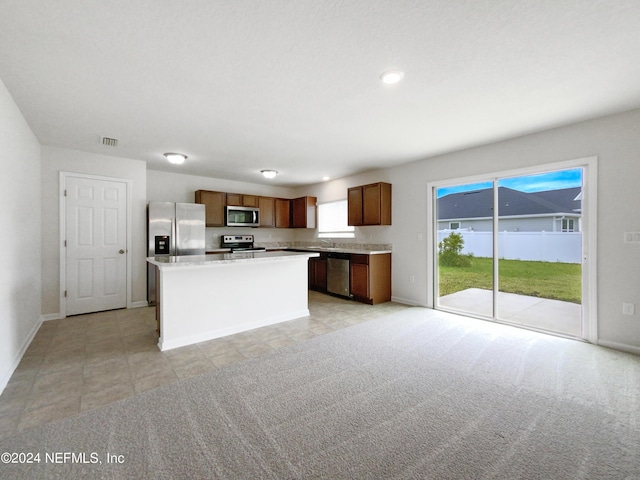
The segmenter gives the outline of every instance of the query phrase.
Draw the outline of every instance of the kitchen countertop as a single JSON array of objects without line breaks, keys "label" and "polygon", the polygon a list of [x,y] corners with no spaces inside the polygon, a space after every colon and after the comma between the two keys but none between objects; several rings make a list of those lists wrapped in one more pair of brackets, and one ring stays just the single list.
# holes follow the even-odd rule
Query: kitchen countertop
[{"label": "kitchen countertop", "polygon": [[371,255],[392,253],[392,250],[379,250],[357,249],[353,249],[338,247],[294,247],[287,250],[310,252],[337,253],[362,254]]},{"label": "kitchen countertop", "polygon": [[233,263],[260,262],[271,262],[285,260],[292,260],[298,257],[316,257],[320,255],[316,252],[312,252],[278,251],[270,252],[254,252],[216,253],[204,255],[173,256],[151,257],[147,257],[147,261],[152,264],[158,266],[160,269],[180,267],[209,266]]},{"label": "kitchen countertop", "polygon": [[[267,252],[311,252],[334,253],[364,254],[369,255],[393,253],[391,250],[377,250],[336,247],[326,247],[305,246],[301,247],[267,247]],[[232,249],[226,248],[213,249],[205,251],[207,255],[226,253],[230,253]]]}]

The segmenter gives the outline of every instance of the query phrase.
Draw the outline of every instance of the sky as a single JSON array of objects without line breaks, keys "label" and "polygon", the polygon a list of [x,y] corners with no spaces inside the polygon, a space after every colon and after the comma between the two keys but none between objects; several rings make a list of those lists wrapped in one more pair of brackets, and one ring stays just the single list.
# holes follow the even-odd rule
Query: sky
[{"label": "sky", "polygon": [[[527,193],[532,192],[562,189],[582,186],[582,168],[572,169],[525,176],[512,177],[499,179],[498,186],[502,186]],[[453,193],[491,188],[492,181],[460,185],[455,186],[438,188],[437,195],[438,198]]]}]

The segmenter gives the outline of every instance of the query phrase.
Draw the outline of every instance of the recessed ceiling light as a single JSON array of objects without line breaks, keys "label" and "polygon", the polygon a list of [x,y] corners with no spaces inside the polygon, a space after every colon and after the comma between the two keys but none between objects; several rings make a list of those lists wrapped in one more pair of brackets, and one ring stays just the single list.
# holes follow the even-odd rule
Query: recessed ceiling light
[{"label": "recessed ceiling light", "polygon": [[188,158],[186,155],[178,153],[165,153],[164,155],[170,163],[179,165],[180,164],[184,163],[184,161]]},{"label": "recessed ceiling light", "polygon": [[331,179],[329,178],[331,177],[325,176],[322,178],[323,181],[327,181]]},{"label": "recessed ceiling light", "polygon": [[392,71],[387,71],[382,74],[380,78],[382,82],[389,85],[397,83],[404,78],[404,72],[396,70],[390,70]]},{"label": "recessed ceiling light", "polygon": [[271,179],[275,177],[278,173],[277,171],[273,170],[261,170],[261,172],[265,178]]}]

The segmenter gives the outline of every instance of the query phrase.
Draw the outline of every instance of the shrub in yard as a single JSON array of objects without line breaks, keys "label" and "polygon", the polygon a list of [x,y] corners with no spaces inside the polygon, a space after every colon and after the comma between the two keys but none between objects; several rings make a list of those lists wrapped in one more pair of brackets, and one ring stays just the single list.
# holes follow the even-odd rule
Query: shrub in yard
[{"label": "shrub in yard", "polygon": [[464,240],[461,234],[453,232],[438,244],[439,252],[439,264],[443,266],[466,267],[471,266],[471,261],[472,255],[470,254],[463,255],[461,253],[464,246]]}]

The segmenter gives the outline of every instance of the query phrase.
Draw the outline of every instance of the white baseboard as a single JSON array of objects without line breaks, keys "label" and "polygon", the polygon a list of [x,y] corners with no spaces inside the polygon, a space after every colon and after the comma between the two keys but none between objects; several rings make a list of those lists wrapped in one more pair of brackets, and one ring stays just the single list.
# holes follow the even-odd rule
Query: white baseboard
[{"label": "white baseboard", "polygon": [[136,301],[138,302],[133,302],[126,308],[138,308],[147,307],[149,306],[147,301]]},{"label": "white baseboard", "polygon": [[404,298],[395,296],[392,296],[391,300],[394,302],[399,303],[406,305],[413,306],[427,307],[427,305],[421,303],[414,300]]},{"label": "white baseboard", "polygon": [[604,340],[598,340],[597,344],[600,346],[635,354],[640,356],[640,347],[625,344],[621,343]]},{"label": "white baseboard", "polygon": [[170,341],[164,341],[161,336],[157,345],[161,351],[173,349],[197,343],[227,336],[246,331],[295,319],[309,316],[310,313],[308,309],[297,311],[249,323],[239,325],[229,328],[224,328],[202,333],[202,334],[174,339]]},{"label": "white baseboard", "polygon": [[35,323],[24,342],[14,360],[7,371],[3,372],[0,378],[0,395],[3,392],[15,370],[19,364],[23,356],[31,342],[35,336],[42,323],[42,320]]},{"label": "white baseboard", "polygon": [[[40,319],[41,321],[45,321],[56,320],[64,318],[60,313],[51,313],[49,314],[41,315]],[[134,302],[129,306],[126,308],[138,308],[147,307],[149,306],[147,301],[136,301],[138,302]]]}]

